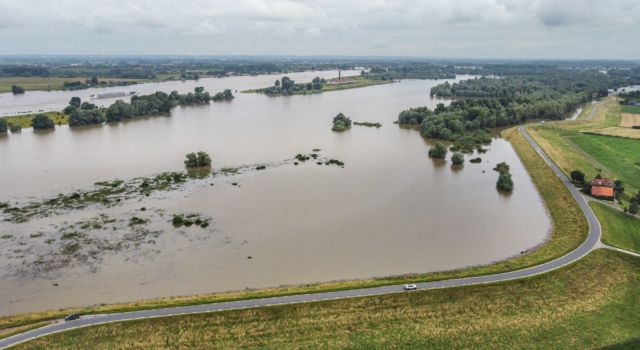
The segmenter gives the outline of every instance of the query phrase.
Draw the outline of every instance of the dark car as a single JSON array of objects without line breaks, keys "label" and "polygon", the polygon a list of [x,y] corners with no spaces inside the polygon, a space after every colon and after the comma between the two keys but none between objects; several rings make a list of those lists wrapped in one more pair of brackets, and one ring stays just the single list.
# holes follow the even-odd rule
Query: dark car
[{"label": "dark car", "polygon": [[71,314],[64,318],[65,321],[71,321],[76,320],[80,318],[80,315],[78,314]]}]

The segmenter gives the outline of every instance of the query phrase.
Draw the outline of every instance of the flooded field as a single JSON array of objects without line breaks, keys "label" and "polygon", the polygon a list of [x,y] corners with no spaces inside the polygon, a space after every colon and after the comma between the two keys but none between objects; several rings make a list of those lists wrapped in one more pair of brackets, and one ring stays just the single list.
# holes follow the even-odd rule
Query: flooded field
[{"label": "flooded field", "polygon": [[[406,80],[399,83],[313,95],[271,98],[263,95],[238,93],[233,102],[197,107],[178,107],[168,116],[81,129],[58,127],[54,132],[38,133],[27,130],[0,139],[0,201],[23,207],[30,201],[36,203],[29,218],[0,222],[0,314],[7,314],[51,308],[198,293],[444,270],[488,263],[516,255],[543,242],[551,227],[541,200],[512,147],[503,139],[495,139],[485,154],[467,156],[463,169],[427,158],[428,144],[416,131],[393,124],[402,109],[439,103],[428,96],[431,87],[443,81]],[[145,179],[166,171],[182,171],[185,153],[201,150],[212,154],[215,174],[199,179],[182,179],[157,190],[142,190]],[[76,203],[70,193],[92,190],[95,181],[125,180],[109,199],[49,211],[45,203],[61,193],[67,197],[59,202]],[[214,92],[227,87],[239,90],[270,85],[275,76],[229,78],[201,85]],[[502,160],[510,165],[516,190],[509,196],[495,190],[497,174],[491,169]],[[331,120],[339,111],[356,121],[381,122],[382,128],[355,126],[343,133],[331,132]],[[172,218],[191,215],[203,224],[176,227]],[[315,153],[319,157],[296,165],[294,155]],[[304,73],[293,80],[308,81],[317,73]],[[344,167],[324,164],[329,158],[345,162]],[[480,164],[470,164],[468,158],[481,156]]]}]

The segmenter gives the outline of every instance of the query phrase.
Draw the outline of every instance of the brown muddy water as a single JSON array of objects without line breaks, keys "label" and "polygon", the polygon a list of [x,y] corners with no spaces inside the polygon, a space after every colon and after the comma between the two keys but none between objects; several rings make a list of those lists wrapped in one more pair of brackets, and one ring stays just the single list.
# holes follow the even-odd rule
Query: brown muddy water
[{"label": "brown muddy water", "polygon": [[[29,130],[0,139],[0,201],[16,204],[41,200],[76,189],[90,189],[95,181],[151,176],[164,171],[182,170],[183,154],[200,149],[213,155],[214,169],[251,164],[269,164],[266,170],[254,170],[254,165],[239,174],[186,181],[173,190],[129,197],[111,206],[91,205],[83,209],[44,212],[24,223],[0,222],[0,315],[36,310],[168,296],[445,270],[486,263],[514,256],[543,242],[551,226],[542,202],[516,154],[505,140],[495,139],[479,165],[466,162],[463,168],[452,168],[450,162],[437,162],[427,158],[428,144],[415,130],[393,124],[402,109],[438,103],[427,95],[431,87],[443,81],[406,80],[399,83],[313,95],[272,98],[254,94],[239,94],[232,102],[174,109],[169,117],[159,117],[79,130],[58,126],[54,132],[42,134]],[[491,169],[502,160],[510,164],[516,190],[510,195],[500,194],[495,188],[497,173]],[[382,128],[355,126],[343,133],[331,132],[331,119],[340,111],[356,121],[382,122]],[[346,166],[318,165],[313,160],[295,166],[291,158],[298,153],[308,153],[317,148],[322,157],[343,161]],[[209,227],[172,227],[172,215],[194,213],[210,222]],[[254,79],[273,80],[273,75]]]}]

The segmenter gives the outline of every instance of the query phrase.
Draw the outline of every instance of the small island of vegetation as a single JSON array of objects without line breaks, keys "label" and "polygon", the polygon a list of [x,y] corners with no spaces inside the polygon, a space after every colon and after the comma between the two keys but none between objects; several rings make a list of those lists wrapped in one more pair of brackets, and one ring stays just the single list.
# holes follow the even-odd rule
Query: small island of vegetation
[{"label": "small island of vegetation", "polygon": [[463,165],[464,163],[464,156],[463,154],[459,152],[455,152],[452,156],[452,163],[455,165]]},{"label": "small island of vegetation", "polygon": [[496,186],[499,190],[507,192],[512,192],[514,185],[511,176],[510,169],[509,165],[504,162],[500,162],[502,163],[497,164],[493,170],[498,171],[499,175]]},{"label": "small island of vegetation", "polygon": [[350,118],[346,117],[343,113],[340,113],[334,117],[333,122],[332,131],[341,132],[348,130],[351,126],[352,122]]},{"label": "small island of vegetation", "polygon": [[380,128],[382,125],[381,123],[375,122],[353,122],[354,125],[370,127]]},{"label": "small island of vegetation", "polygon": [[224,91],[216,93],[212,98],[214,102],[225,101],[230,101],[234,99],[235,97],[230,89],[225,89]]},{"label": "small island of vegetation", "polygon": [[187,168],[203,168],[210,167],[212,162],[211,158],[207,152],[199,151],[195,153],[191,152],[186,155],[186,159],[184,163]]},{"label": "small island of vegetation", "polygon": [[430,158],[443,159],[445,158],[448,151],[446,146],[441,143],[436,143],[435,146],[429,149],[428,154]]},{"label": "small island of vegetation", "polygon": [[242,91],[245,93],[262,93],[271,96],[282,96],[319,93],[324,92],[362,87],[390,83],[394,80],[381,79],[375,75],[362,75],[351,77],[342,77],[326,80],[316,76],[311,82],[303,83],[298,83],[286,76],[281,79],[275,81],[274,85],[269,87],[258,89]]}]

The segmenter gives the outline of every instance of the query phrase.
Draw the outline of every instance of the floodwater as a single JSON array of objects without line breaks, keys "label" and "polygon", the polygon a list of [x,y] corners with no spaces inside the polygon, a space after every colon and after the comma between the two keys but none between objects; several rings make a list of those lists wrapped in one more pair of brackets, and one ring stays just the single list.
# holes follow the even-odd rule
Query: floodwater
[{"label": "floodwater", "polygon": [[[284,161],[318,147],[322,156],[344,161],[345,168],[306,162],[296,166],[291,162],[234,176],[190,181],[179,190],[133,199],[115,208],[89,208],[18,224],[0,223],[0,231],[9,233],[12,238],[1,240],[0,272],[0,315],[51,308],[241,289],[446,270],[487,263],[517,255],[545,241],[551,226],[542,201],[509,142],[496,138],[486,154],[479,154],[483,162],[454,169],[450,163],[427,158],[428,144],[416,130],[393,124],[402,109],[427,105],[433,107],[440,101],[429,98],[429,88],[443,81],[406,80],[398,83],[305,96],[277,97],[239,93],[232,102],[174,109],[169,117],[156,117],[108,126],[72,130],[65,126],[44,134],[27,131],[0,139],[0,202],[90,187],[95,181],[133,178],[170,170],[181,170],[185,153],[202,149],[212,155],[215,168]],[[63,227],[101,214],[126,221],[133,215],[149,220],[149,238],[142,238],[138,245],[97,253],[98,258],[74,261],[43,271],[37,269],[34,261],[54,255]],[[173,228],[169,222],[174,213],[200,213],[212,219],[210,228]],[[331,132],[331,119],[340,111],[356,121],[382,122],[381,129],[355,126],[343,133]],[[509,195],[500,194],[495,187],[498,174],[491,169],[502,160],[509,163],[516,189]],[[113,248],[127,224],[108,230],[90,232],[91,237],[110,239]],[[226,78],[227,86],[243,89],[261,84],[242,85],[249,77]],[[273,76],[252,78],[271,83]]]}]

